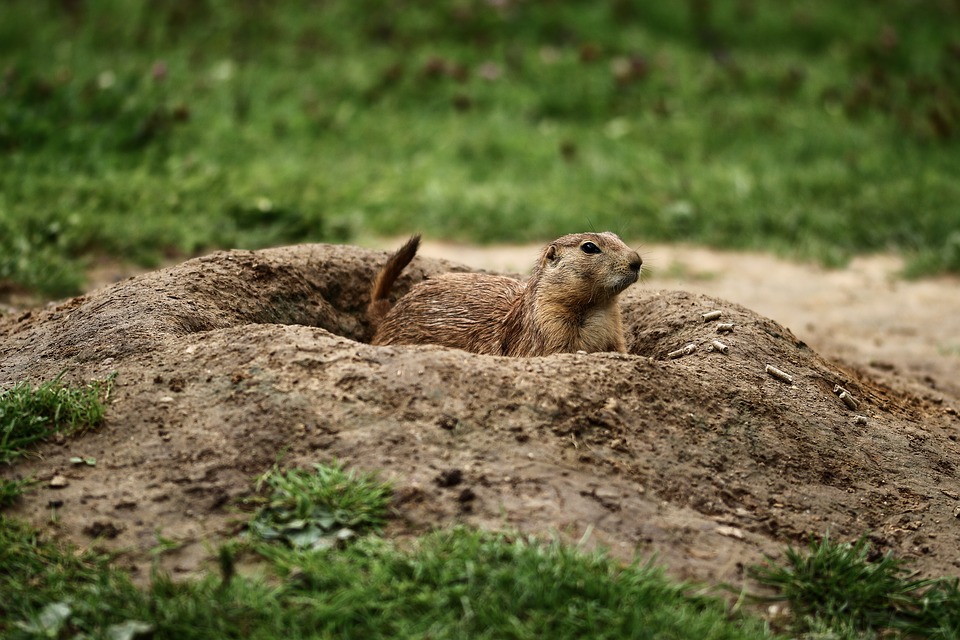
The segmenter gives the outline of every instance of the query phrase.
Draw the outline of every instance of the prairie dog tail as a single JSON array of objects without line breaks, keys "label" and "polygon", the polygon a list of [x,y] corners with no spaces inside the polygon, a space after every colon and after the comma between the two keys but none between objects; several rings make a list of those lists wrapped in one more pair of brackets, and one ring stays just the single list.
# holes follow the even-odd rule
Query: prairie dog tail
[{"label": "prairie dog tail", "polygon": [[405,267],[409,264],[416,254],[421,238],[420,233],[412,237],[390,257],[378,273],[371,288],[370,301],[367,310],[367,315],[373,326],[377,327],[389,311],[392,305],[388,297],[394,283]]}]

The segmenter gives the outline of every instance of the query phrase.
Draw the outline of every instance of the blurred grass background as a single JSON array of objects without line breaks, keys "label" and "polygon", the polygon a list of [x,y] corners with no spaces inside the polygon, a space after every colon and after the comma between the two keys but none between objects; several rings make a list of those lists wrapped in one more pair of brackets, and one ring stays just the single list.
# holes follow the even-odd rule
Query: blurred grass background
[{"label": "blurred grass background", "polygon": [[0,290],[63,296],[82,290],[86,265],[100,257],[146,265],[222,247],[250,248],[308,241],[338,241],[421,230],[432,236],[473,242],[530,241],[586,229],[611,229],[632,240],[693,242],[717,247],[763,250],[837,266],[864,252],[893,251],[904,255],[916,275],[960,270],[960,0],[690,0],[674,2],[571,0],[0,0]]}]

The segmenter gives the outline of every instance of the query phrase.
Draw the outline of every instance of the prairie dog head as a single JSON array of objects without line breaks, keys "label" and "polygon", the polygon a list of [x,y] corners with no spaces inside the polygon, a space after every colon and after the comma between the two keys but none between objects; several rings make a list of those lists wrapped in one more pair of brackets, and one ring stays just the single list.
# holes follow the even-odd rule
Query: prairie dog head
[{"label": "prairie dog head", "polygon": [[542,294],[552,301],[562,303],[568,307],[588,307],[608,302],[638,280],[641,271],[642,259],[636,251],[629,247],[613,232],[568,234],[552,242],[543,249],[534,271],[534,278],[539,281],[538,297]]}]

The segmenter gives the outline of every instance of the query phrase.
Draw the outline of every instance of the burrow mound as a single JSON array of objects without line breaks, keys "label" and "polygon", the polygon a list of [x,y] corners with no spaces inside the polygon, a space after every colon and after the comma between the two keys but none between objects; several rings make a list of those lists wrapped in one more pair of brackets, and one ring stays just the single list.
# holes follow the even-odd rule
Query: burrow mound
[{"label": "burrow mound", "polygon": [[[620,557],[654,554],[677,576],[738,583],[744,567],[810,535],[871,536],[881,547],[912,558],[925,574],[956,572],[960,540],[956,426],[926,404],[821,359],[782,326],[737,305],[704,296],[632,287],[623,299],[630,354],[569,354],[527,359],[487,357],[433,347],[371,347],[364,313],[369,282],[387,254],[348,246],[306,245],[253,252],[222,252],[131,279],[47,309],[0,319],[0,385],[51,379],[65,369],[73,381],[118,374],[104,428],[42,449],[37,457],[2,471],[5,476],[65,477],[68,486],[53,489],[44,482],[11,512],[74,541],[120,551],[130,567],[144,576],[159,534],[180,544],[161,559],[174,572],[191,571],[210,556],[210,540],[236,532],[245,518],[236,507],[252,490],[252,478],[277,463],[301,466],[338,459],[361,469],[380,470],[396,487],[394,530],[402,534],[460,521],[492,529],[505,527],[603,544]],[[397,284],[399,294],[424,277],[463,267],[418,257]],[[716,308],[736,329],[721,335],[700,314]],[[835,384],[845,387],[860,403],[853,411],[832,392]],[[791,385],[764,372],[768,363],[792,375]],[[673,360],[667,354],[691,342],[698,346],[692,354]],[[97,458],[95,467],[70,465],[74,456]],[[709,347],[717,338],[730,347],[728,354]]]}]

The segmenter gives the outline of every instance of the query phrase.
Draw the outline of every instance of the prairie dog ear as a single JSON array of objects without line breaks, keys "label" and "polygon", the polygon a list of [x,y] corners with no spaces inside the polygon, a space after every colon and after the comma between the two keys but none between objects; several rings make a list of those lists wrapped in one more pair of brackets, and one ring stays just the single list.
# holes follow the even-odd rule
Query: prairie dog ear
[{"label": "prairie dog ear", "polygon": [[544,256],[545,261],[551,263],[551,264],[556,262],[558,258],[557,255],[557,249],[555,244],[551,244],[545,251]]}]

